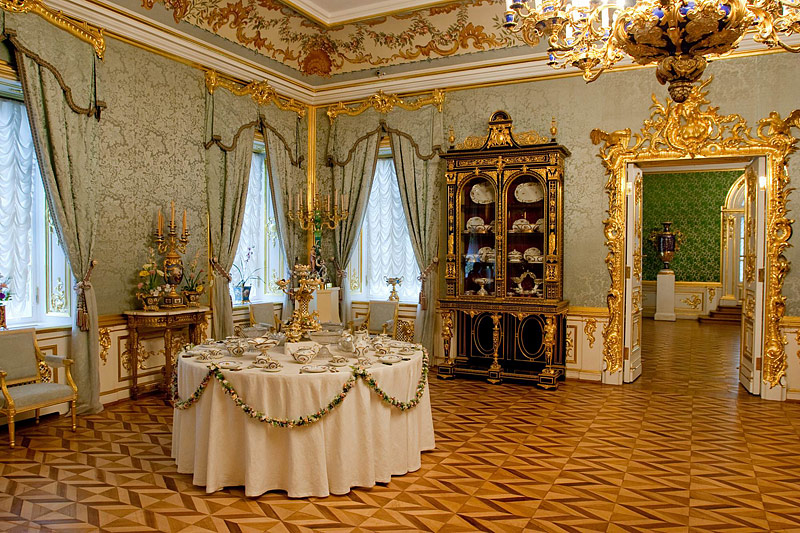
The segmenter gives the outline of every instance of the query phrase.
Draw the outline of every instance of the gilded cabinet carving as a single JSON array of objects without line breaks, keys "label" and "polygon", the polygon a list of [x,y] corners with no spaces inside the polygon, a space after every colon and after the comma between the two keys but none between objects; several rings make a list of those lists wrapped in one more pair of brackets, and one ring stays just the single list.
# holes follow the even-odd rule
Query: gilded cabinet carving
[{"label": "gilded cabinet carving", "polygon": [[[565,348],[565,318],[567,303],[562,300],[563,268],[563,164],[569,150],[536,134],[514,135],[511,117],[499,110],[490,118],[487,136],[469,138],[443,156],[447,163],[446,183],[447,213],[446,297],[440,301],[443,311],[454,312],[452,328],[443,335],[446,347],[450,345],[451,335],[456,337],[456,357],[442,368],[441,375],[474,374],[486,376],[493,383],[504,377],[544,383],[541,377],[547,368],[546,380],[551,385],[563,376]],[[553,341],[550,350],[545,345],[545,338]]]}]

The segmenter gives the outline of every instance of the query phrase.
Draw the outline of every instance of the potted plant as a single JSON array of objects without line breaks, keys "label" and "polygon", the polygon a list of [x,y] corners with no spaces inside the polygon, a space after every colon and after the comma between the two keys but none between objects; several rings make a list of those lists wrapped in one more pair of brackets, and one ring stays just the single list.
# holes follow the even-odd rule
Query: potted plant
[{"label": "potted plant", "polygon": [[4,277],[0,274],[0,329],[7,329],[6,315],[5,302],[12,300],[12,293],[10,288],[11,280],[10,276]]},{"label": "potted plant", "polygon": [[234,263],[232,273],[235,281],[234,286],[234,299],[240,303],[250,303],[249,299],[253,281],[263,281],[257,274],[261,268],[252,269],[251,263],[254,259],[254,247],[247,247],[246,255],[241,259],[240,264]]},{"label": "potted plant", "polygon": [[187,305],[191,307],[199,307],[199,299],[204,290],[205,276],[203,269],[198,270],[198,263],[200,250],[198,249],[189,265],[189,269],[184,276],[184,282],[182,290]]},{"label": "potted plant", "polygon": [[159,308],[159,301],[161,293],[165,286],[162,283],[164,276],[164,272],[158,268],[155,257],[153,248],[150,248],[148,262],[142,265],[139,275],[140,281],[137,285],[137,298],[143,302],[144,310],[149,311],[157,311]]}]

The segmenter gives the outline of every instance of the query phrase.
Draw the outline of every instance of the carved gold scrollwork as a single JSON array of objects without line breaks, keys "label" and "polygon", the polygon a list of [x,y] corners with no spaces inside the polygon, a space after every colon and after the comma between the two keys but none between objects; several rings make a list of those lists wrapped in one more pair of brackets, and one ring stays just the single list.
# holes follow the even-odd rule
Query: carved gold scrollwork
[{"label": "carved gold scrollwork", "polygon": [[695,310],[702,304],[702,300],[699,296],[695,294],[690,297],[685,298],[680,301]]},{"label": "carved gold scrollwork", "polygon": [[713,302],[716,293],[716,289],[714,287],[710,287],[708,290],[709,303]]},{"label": "carved gold scrollwork", "polygon": [[53,371],[51,367],[47,365],[46,361],[38,361],[38,370],[41,381],[47,383],[51,383],[53,379]]},{"label": "carved gold scrollwork", "polygon": [[205,76],[205,83],[209,94],[213,94],[217,87],[221,87],[227,89],[236,96],[250,95],[254,102],[258,105],[267,105],[271,103],[282,110],[291,111],[295,112],[299,117],[304,117],[306,113],[306,106],[296,100],[279,95],[269,84],[266,80],[262,81],[253,81],[243,86],[228,79],[220,77],[216,71],[208,70]]},{"label": "carved gold scrollwork", "polygon": [[386,94],[380,91],[359,104],[354,105],[350,105],[340,102],[335,105],[329,107],[326,113],[330,120],[332,121],[338,116],[343,114],[351,116],[356,116],[362,113],[368,109],[373,108],[380,113],[386,113],[392,110],[396,107],[403,109],[412,111],[420,109],[428,105],[434,106],[438,112],[442,112],[445,95],[444,89],[435,89],[431,94],[418,97],[416,100],[407,101],[395,94]]},{"label": "carved gold scrollwork", "polygon": [[574,354],[575,346],[575,341],[573,337],[573,329],[568,327],[566,334],[566,360],[575,362],[575,352]]},{"label": "carved gold scrollwork", "polygon": [[796,148],[797,139],[791,133],[791,128],[800,128],[800,109],[794,111],[784,120],[775,112],[758,122],[754,135],[741,115],[720,115],[707,99],[709,79],[694,87],[685,101],[660,103],[654,94],[651,117],[645,121],[640,133],[634,135],[629,128],[608,133],[596,128],[590,135],[593,143],[600,145],[600,155],[608,175],[605,188],[609,201],[608,216],[603,224],[607,249],[606,262],[611,281],[607,297],[609,319],[603,331],[603,354],[607,372],[621,371],[623,359],[624,264],[626,219],[624,191],[626,164],[640,161],[691,159],[697,157],[762,156],[767,158],[766,247],[768,271],[765,281],[765,297],[766,317],[764,333],[765,344],[762,380],[774,387],[786,373],[786,355],[780,331],[780,322],[785,313],[785,298],[782,293],[783,283],[789,268],[789,262],[783,254],[789,244],[793,221],[786,216],[789,178],[785,171],[788,157]]},{"label": "carved gold scrollwork", "polygon": [[[145,361],[158,355],[165,356],[165,349],[154,351],[146,350],[140,340],[137,344],[137,351],[139,358],[138,365],[138,369],[142,370],[145,369]],[[177,354],[182,348],[186,342],[185,338],[181,335],[176,335],[172,338],[171,349],[172,354]],[[131,370],[131,357],[130,348],[126,345],[126,349],[120,354],[120,358],[123,368],[129,371]],[[202,327],[202,324],[198,324],[198,328]]]},{"label": "carved gold scrollwork", "polygon": [[105,366],[107,363],[108,356],[111,345],[111,341],[110,332],[109,328],[99,328],[100,358]]},{"label": "carved gold scrollwork", "polygon": [[6,11],[17,13],[34,13],[54,25],[68,32],[91,45],[99,59],[103,59],[106,45],[102,29],[90,25],[86,22],[75,19],[66,15],[62,12],[49,8],[40,0],[0,0],[0,8]]},{"label": "carved gold scrollwork", "polygon": [[587,338],[590,350],[592,349],[596,340],[594,335],[597,327],[597,322],[595,318],[588,318],[584,327],[584,332]]}]

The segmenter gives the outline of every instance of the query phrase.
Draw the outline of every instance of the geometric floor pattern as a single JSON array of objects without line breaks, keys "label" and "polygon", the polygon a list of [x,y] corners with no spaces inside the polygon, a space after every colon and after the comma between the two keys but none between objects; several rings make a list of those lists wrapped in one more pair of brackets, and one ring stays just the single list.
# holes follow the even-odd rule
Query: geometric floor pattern
[{"label": "geometric floor pattern", "polygon": [[[619,387],[569,380],[556,391],[544,391],[527,385],[505,384],[495,386],[472,380],[430,381],[437,449],[422,455],[422,469],[380,485],[326,498],[291,499],[279,491],[248,499],[238,487],[209,495],[191,484],[191,476],[178,474],[169,456],[172,413],[156,396],[117,403],[98,415],[79,417],[77,433],[70,432],[68,417],[44,417],[40,425],[21,424],[14,452],[5,446],[6,432],[0,432],[0,531],[187,531],[259,532],[264,531],[584,531],[703,532],[800,531],[800,403],[762,401],[735,387],[735,367],[692,374],[682,369],[717,357],[715,350],[735,343],[736,329],[681,321],[667,329],[647,323],[644,348],[644,374],[636,385]],[[735,365],[736,356],[719,358]]]}]

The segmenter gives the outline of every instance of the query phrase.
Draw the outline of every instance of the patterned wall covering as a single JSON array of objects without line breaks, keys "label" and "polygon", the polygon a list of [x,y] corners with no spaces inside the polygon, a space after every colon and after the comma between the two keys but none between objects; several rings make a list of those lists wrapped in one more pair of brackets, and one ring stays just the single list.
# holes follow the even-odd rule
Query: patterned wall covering
[{"label": "patterned wall covering", "polygon": [[500,48],[519,44],[516,38],[503,34],[499,21],[505,0],[463,0],[410,12],[325,28],[276,0],[242,0],[234,3],[226,0],[141,0],[142,8],[151,9],[158,3],[170,10],[176,23],[182,20],[283,63],[305,74],[324,76]]},{"label": "patterned wall covering", "polygon": [[740,171],[719,172],[709,172],[645,174],[643,184],[643,236],[644,240],[643,279],[655,281],[658,271],[664,266],[648,239],[651,229],[662,230],[661,221],[673,221],[672,229],[682,231],[685,241],[670,266],[675,271],[676,281],[720,282],[720,209],[730,188],[741,175]]}]

